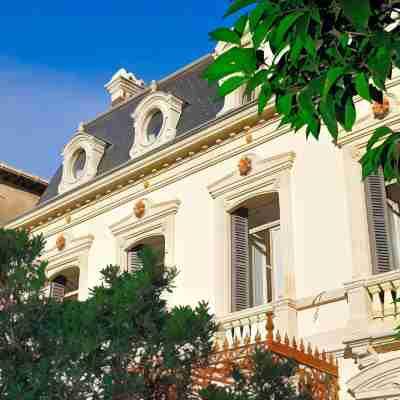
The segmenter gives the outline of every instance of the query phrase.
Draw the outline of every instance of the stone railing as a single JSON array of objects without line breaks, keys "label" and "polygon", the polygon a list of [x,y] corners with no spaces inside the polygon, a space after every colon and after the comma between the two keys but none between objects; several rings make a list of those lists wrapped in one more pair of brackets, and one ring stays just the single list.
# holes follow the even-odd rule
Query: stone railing
[{"label": "stone railing", "polygon": [[370,296],[371,302],[371,315],[373,319],[381,319],[396,318],[400,317],[400,303],[396,303],[395,299],[400,299],[400,271],[393,271],[395,272],[386,273],[377,275],[367,280],[365,286]]},{"label": "stone railing", "polygon": [[218,327],[218,331],[216,340],[222,345],[226,342],[230,345],[237,343],[241,345],[248,343],[254,343],[258,334],[264,337],[266,333],[266,315],[273,310],[273,305],[267,304],[238,312],[232,313],[222,318],[217,318]]}]

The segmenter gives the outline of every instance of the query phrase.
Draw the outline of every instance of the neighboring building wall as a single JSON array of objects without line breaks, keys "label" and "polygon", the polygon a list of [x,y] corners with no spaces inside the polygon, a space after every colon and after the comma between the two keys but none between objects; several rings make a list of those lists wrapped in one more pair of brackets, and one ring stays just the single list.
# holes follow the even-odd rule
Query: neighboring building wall
[{"label": "neighboring building wall", "polygon": [[34,208],[34,207],[38,202],[40,197],[39,195],[27,192],[26,190],[20,187],[14,186],[6,182],[0,181],[0,225],[2,225],[9,221],[13,220],[18,216]]}]

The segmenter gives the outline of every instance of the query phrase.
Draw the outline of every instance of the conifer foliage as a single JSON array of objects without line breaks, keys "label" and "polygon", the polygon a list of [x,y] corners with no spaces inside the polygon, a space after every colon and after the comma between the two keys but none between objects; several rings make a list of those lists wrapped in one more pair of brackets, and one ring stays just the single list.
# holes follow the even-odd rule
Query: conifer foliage
[{"label": "conifer foliage", "polygon": [[173,388],[177,400],[188,399],[192,392],[192,368],[203,365],[211,349],[211,340],[215,331],[215,324],[206,304],[202,303],[194,308],[185,306],[169,309],[165,299],[172,291],[176,270],[159,268],[156,257],[148,248],[141,254],[143,265],[142,270],[122,273],[117,266],[109,266],[102,271],[102,283],[94,288],[86,301],[79,302],[74,300],[58,302],[43,295],[46,263],[40,260],[44,246],[43,236],[30,237],[27,232],[0,229],[0,398],[6,400],[86,400],[131,399],[162,400],[169,389]]}]

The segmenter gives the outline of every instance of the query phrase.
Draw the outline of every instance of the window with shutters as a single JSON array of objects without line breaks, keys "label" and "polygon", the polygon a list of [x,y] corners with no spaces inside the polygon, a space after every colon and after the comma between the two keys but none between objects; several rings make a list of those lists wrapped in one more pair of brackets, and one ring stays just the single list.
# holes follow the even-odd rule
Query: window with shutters
[{"label": "window with shutters", "polygon": [[382,175],[378,174],[367,177],[365,183],[368,218],[373,266],[373,273],[376,274],[388,272],[400,268],[400,185],[396,183],[394,184],[385,185],[384,179]]},{"label": "window with shutters", "polygon": [[67,299],[78,299],[79,287],[79,277],[80,271],[78,267],[71,267],[60,272],[54,277],[50,281],[47,288],[47,293],[49,296],[61,301]]},{"label": "window with shutters", "polygon": [[134,245],[134,246],[127,250],[127,262],[128,270],[133,271],[138,270],[142,268],[142,261],[140,255],[141,250],[146,246],[153,250],[157,257],[157,265],[163,268],[164,267],[165,251],[165,241],[163,236],[158,236],[154,237],[147,238]]},{"label": "window with shutters", "polygon": [[278,194],[272,193],[267,195],[258,197],[247,201],[231,213],[231,250],[232,282],[232,311],[238,311],[264,304],[270,303],[275,300],[275,290],[281,283],[282,268],[280,260],[280,215]]}]

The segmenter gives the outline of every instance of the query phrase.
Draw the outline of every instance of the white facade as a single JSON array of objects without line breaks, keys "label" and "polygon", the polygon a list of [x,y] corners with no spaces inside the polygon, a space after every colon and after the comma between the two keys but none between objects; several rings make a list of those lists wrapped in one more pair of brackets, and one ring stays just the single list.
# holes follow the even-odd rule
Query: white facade
[{"label": "white facade", "polygon": [[[400,398],[400,352],[391,338],[396,324],[396,307],[389,301],[392,291],[400,293],[400,272],[394,271],[382,274],[373,274],[364,186],[358,161],[373,130],[382,123],[400,129],[400,114],[396,100],[400,95],[400,76],[388,84],[393,99],[391,111],[384,121],[375,120],[368,103],[358,101],[359,121],[351,134],[342,133],[338,146],[333,145],[327,133],[322,133],[319,143],[311,139],[307,142],[303,133],[294,134],[286,127],[279,127],[279,121],[270,109],[259,118],[256,105],[239,109],[227,118],[222,116],[197,133],[160,149],[130,165],[124,165],[108,174],[91,181],[20,218],[8,227],[30,226],[33,234],[43,233],[47,240],[47,256],[49,260],[49,276],[72,267],[79,267],[79,299],[85,299],[89,288],[99,283],[100,270],[109,264],[127,264],[126,250],[149,237],[165,237],[165,266],[177,266],[180,272],[170,304],[193,304],[206,299],[229,336],[231,328],[246,326],[262,322],[267,310],[274,310],[278,328],[336,354],[339,359],[341,382],[341,399],[394,399]],[[276,245],[273,302],[232,313],[232,260],[231,211],[254,198],[266,198],[274,193],[279,197],[279,240]],[[243,157],[251,161],[251,169],[242,175],[237,166]],[[141,199],[145,207],[144,216],[136,217],[133,208]],[[61,246],[60,237],[65,239]]]}]

